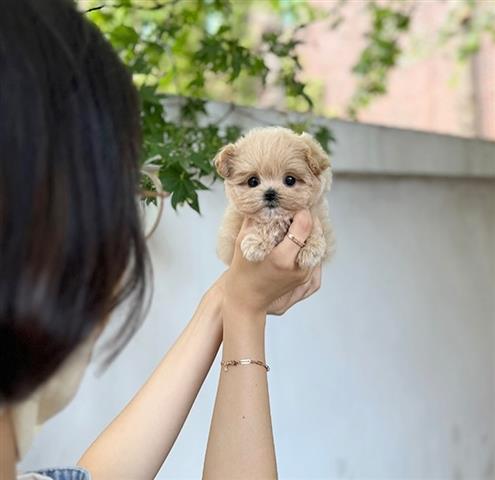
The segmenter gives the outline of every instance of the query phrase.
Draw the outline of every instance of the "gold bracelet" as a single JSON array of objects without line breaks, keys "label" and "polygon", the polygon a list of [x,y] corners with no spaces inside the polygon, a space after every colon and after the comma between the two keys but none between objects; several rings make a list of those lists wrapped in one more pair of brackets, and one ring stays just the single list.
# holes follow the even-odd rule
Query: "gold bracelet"
[{"label": "gold bracelet", "polygon": [[223,368],[225,372],[227,372],[229,367],[231,366],[246,365],[254,364],[264,367],[267,373],[270,369],[269,366],[265,363],[259,360],[255,360],[247,358],[245,359],[235,360],[221,361],[221,365]]}]

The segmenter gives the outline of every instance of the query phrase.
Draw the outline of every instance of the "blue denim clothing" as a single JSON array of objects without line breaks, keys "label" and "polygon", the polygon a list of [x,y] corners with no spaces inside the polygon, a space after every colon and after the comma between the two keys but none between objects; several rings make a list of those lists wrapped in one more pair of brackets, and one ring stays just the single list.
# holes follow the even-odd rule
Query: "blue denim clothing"
[{"label": "blue denim clothing", "polygon": [[90,474],[85,470],[81,468],[77,467],[72,467],[68,468],[60,468],[48,469],[40,470],[35,472],[25,473],[18,477],[20,479],[26,478],[30,478],[30,474],[35,474],[43,476],[48,478],[52,480],[91,480]]}]

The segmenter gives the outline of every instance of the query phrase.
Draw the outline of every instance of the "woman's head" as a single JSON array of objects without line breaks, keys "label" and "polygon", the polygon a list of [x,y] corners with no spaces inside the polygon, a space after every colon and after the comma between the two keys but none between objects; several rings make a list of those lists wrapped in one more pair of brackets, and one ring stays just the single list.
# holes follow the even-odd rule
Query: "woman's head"
[{"label": "woman's head", "polygon": [[140,138],[138,100],[130,75],[99,31],[79,13],[69,0],[5,0],[0,18],[0,402],[16,400],[26,395],[48,378],[67,357],[123,299],[132,295],[133,299],[129,317],[120,332],[113,351],[121,347],[136,328],[144,302],[147,267],[147,252],[142,233],[136,200]]}]

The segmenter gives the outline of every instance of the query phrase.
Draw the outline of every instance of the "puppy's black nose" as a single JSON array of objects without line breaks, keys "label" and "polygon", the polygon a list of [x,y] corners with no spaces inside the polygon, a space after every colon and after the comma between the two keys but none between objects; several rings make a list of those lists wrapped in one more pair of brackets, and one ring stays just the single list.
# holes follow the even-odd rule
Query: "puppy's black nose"
[{"label": "puppy's black nose", "polygon": [[264,196],[265,201],[270,202],[276,201],[278,197],[278,195],[276,191],[274,189],[270,188],[269,189],[265,191]]}]

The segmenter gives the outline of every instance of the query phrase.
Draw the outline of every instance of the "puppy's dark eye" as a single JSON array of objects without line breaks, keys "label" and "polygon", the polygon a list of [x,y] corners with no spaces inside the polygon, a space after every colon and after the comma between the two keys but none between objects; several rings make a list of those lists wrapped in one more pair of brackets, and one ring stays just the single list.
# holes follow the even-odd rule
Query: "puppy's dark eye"
[{"label": "puppy's dark eye", "polygon": [[289,175],[284,178],[284,181],[285,185],[290,186],[288,187],[294,186],[296,182],[296,178],[292,176]]},{"label": "puppy's dark eye", "polygon": [[248,179],[247,183],[249,187],[253,188],[257,187],[260,183],[260,181],[257,176],[253,176]]}]

